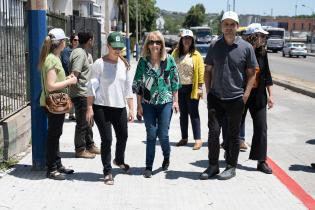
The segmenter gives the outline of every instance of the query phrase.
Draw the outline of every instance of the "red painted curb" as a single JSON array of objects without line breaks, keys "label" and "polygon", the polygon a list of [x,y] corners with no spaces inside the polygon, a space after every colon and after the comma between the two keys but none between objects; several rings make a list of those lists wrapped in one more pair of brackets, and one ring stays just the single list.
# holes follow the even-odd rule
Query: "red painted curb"
[{"label": "red painted curb", "polygon": [[268,157],[267,159],[268,165],[272,168],[273,172],[273,176],[274,175],[288,188],[290,192],[302,202],[305,206],[311,210],[315,210],[315,201],[312,197],[311,195],[310,195],[294,180],[283,170],[273,161]]}]

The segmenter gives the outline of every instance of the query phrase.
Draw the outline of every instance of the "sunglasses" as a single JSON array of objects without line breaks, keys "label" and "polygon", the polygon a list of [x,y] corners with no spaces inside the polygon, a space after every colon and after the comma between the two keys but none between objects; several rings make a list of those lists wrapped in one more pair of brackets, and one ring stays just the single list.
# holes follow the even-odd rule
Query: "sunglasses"
[{"label": "sunglasses", "polygon": [[118,50],[120,51],[124,48],[118,48],[112,47],[113,50]]},{"label": "sunglasses", "polygon": [[156,44],[157,45],[162,45],[162,41],[160,40],[149,40],[148,43],[150,45]]},{"label": "sunglasses", "polygon": [[80,41],[77,39],[73,39],[73,41]]}]

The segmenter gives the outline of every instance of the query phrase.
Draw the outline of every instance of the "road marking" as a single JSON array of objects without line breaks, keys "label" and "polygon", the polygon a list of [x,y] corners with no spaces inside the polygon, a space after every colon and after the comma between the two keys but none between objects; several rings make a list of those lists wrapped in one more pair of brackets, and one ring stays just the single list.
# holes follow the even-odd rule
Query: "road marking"
[{"label": "road marking", "polygon": [[310,194],[309,194],[294,180],[283,170],[273,161],[268,157],[267,159],[268,165],[272,168],[273,172],[274,175],[288,188],[290,192],[302,202],[305,206],[311,210],[315,210],[315,201]]}]

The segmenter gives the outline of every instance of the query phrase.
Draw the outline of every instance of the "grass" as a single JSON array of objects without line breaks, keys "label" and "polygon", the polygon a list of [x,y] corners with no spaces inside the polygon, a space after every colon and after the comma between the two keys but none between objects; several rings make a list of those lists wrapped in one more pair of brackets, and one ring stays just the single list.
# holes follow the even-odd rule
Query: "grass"
[{"label": "grass", "polygon": [[18,163],[18,160],[14,158],[9,158],[11,159],[1,162],[0,163],[0,171],[4,171],[12,167]]}]

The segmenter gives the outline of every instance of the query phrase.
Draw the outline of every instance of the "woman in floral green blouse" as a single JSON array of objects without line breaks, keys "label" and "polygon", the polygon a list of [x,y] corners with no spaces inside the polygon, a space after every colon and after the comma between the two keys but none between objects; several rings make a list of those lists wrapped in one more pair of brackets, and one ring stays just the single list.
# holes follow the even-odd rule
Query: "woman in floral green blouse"
[{"label": "woman in floral green blouse", "polygon": [[162,148],[164,159],[162,165],[162,170],[167,170],[169,165],[170,155],[169,132],[169,127],[173,108],[178,113],[178,90],[180,86],[179,81],[179,76],[174,58],[166,53],[165,48],[165,43],[163,35],[160,32],[156,31],[154,32],[150,32],[145,41],[142,52],[142,56],[139,60],[133,84],[133,89],[137,96],[137,109],[138,115],[143,116],[146,128],[147,137],[146,152],[146,168],[144,172],[144,177],[149,178],[152,176],[152,169],[155,153],[156,138],[158,137]]}]

